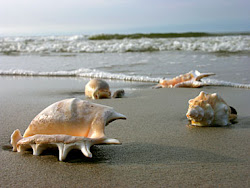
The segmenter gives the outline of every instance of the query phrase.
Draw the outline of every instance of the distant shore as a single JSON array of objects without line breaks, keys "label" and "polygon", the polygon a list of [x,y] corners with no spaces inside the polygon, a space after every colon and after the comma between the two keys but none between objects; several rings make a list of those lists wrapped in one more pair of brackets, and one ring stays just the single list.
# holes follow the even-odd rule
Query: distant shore
[{"label": "distant shore", "polygon": [[143,33],[125,34],[103,34],[91,35],[87,38],[90,40],[104,40],[119,39],[119,40],[127,38],[128,39],[150,38],[175,38],[186,37],[184,38],[193,37],[211,37],[226,36],[245,35],[250,35],[250,32],[233,32],[223,33],[225,32],[220,33],[216,33],[200,32],[186,32],[182,33]]}]

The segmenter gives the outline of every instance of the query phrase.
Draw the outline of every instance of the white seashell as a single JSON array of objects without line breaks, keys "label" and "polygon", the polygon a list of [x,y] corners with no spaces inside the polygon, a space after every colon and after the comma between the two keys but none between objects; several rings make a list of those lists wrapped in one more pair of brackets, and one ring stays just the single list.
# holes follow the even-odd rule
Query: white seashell
[{"label": "white seashell", "polygon": [[221,126],[228,125],[229,125],[231,121],[235,120],[237,117],[236,111],[232,113],[232,107],[228,106],[226,102],[218,95],[216,93],[210,94],[208,94],[203,91],[201,91],[199,95],[195,98],[189,100],[189,106],[188,110],[186,114],[187,118],[191,121],[191,125],[202,126],[223,125]]},{"label": "white seashell", "polygon": [[195,88],[203,86],[202,82],[201,81],[202,78],[207,77],[212,75],[216,75],[213,73],[200,73],[200,72],[196,70],[194,71],[190,71],[190,72],[183,75],[180,75],[170,80],[166,80],[162,79],[157,86],[154,87],[157,88],[171,88],[184,87],[188,87]]},{"label": "white seashell", "polygon": [[34,118],[26,130],[23,137],[21,135],[19,130],[14,131],[11,137],[11,143],[13,147],[13,151],[17,151],[20,152],[32,146],[34,155],[38,155],[49,145],[57,145],[60,153],[60,160],[64,160],[71,149],[77,148],[81,150],[85,156],[92,157],[90,151],[90,147],[95,144],[119,144],[119,140],[108,138],[106,137],[104,131],[105,126],[117,119],[126,119],[126,117],[119,113],[115,112],[113,108],[106,106],[92,103],[83,100],[72,98],[74,99],[68,99],[57,102],[51,105],[45,109]]},{"label": "white seashell", "polygon": [[94,78],[96,79],[92,79],[86,84],[85,89],[85,96],[93,99],[110,98],[111,96],[111,92],[109,88],[109,84],[105,81],[100,79]]}]

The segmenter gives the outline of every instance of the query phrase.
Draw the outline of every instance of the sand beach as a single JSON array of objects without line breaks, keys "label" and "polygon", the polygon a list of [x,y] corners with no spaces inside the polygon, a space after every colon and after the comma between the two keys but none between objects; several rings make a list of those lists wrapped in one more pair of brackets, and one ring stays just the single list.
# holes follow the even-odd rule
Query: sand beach
[{"label": "sand beach", "polygon": [[[67,1],[35,1],[19,0],[17,1],[2,1],[0,8],[0,188],[65,188],[174,188],[178,187],[189,188],[250,188],[250,182],[250,28],[249,1],[244,0],[216,1],[175,1],[171,0],[165,1],[117,1],[83,0]],[[112,121],[115,115],[106,110],[103,114],[111,122],[105,129],[105,134],[109,139],[105,139],[98,130],[103,128],[100,122],[103,118],[79,118],[78,113],[67,110],[80,106],[60,104],[48,113],[55,113],[44,117],[57,117],[54,125],[51,119],[48,130],[52,127],[59,133],[82,132],[94,139],[75,137],[70,135],[34,136],[54,141],[64,149],[61,153],[80,145],[83,153],[79,150],[73,150],[68,153],[65,161],[61,162],[58,149],[47,149],[38,156],[34,155],[31,149],[23,152],[12,152],[11,136],[15,130],[19,129],[22,135],[35,117],[47,107],[56,102],[72,98],[77,98],[112,107],[118,112],[125,115],[128,119]],[[238,119],[230,126],[204,127],[188,126],[189,122],[185,115],[188,110],[188,101],[198,96],[201,91],[218,94],[231,106],[238,111]],[[122,89],[126,92],[123,98],[94,100],[85,98],[85,86],[91,78],[103,79],[108,82],[112,92]],[[167,88],[155,89],[151,87],[174,78],[184,80],[201,81],[202,88]],[[92,143],[109,142],[116,142],[115,138],[123,144],[117,145],[94,145],[90,148],[93,158],[84,157],[91,155],[88,149]],[[72,129],[79,126],[78,122],[94,122],[99,122],[84,129]],[[21,141],[31,140],[35,137],[29,137]],[[90,105],[91,110],[99,105]],[[77,138],[81,140],[72,144]]]},{"label": "sand beach", "polygon": [[[151,1],[102,1],[98,0],[52,1],[35,1],[19,0],[17,1],[2,1],[0,8],[0,188],[86,188],[174,188],[178,187],[189,188],[250,188],[250,183],[250,26],[249,1],[244,0],[216,1]],[[227,126],[207,127],[198,127],[190,126],[186,114],[189,106],[188,101],[198,96],[201,91],[218,94],[239,113],[236,121]],[[45,118],[36,118],[31,126],[48,121],[40,133],[60,133],[69,135],[39,135],[36,129],[34,137],[25,137],[19,141],[39,144],[47,142],[59,146],[60,154],[57,148],[47,148],[40,154],[41,145],[33,145],[35,156],[32,149],[22,152],[14,152],[11,143],[11,134],[15,133],[16,142],[20,137],[18,128],[23,136],[32,135],[32,130],[25,132],[33,119],[42,111]],[[117,90],[125,91],[125,96],[121,98],[102,99],[94,100],[85,97],[85,86],[91,78],[98,78],[107,81],[113,94]],[[169,80],[190,80],[193,86],[204,86],[200,88],[170,88],[152,89],[158,84],[171,82],[173,87],[181,86]],[[104,108],[74,99],[75,98],[112,107],[117,112],[126,116],[126,121],[123,116]],[[222,112],[225,116],[220,122],[227,122],[228,105],[220,105]],[[105,130],[106,139],[103,135],[102,129],[104,120],[109,123]],[[92,145],[96,143],[112,143],[117,145]],[[92,117],[79,116],[81,110]],[[65,99],[72,102],[55,103]],[[77,107],[87,105],[89,110]],[[54,103],[50,110],[43,110]],[[100,113],[92,113],[98,107]],[[123,119],[112,121],[118,116]],[[197,113],[193,110],[190,117]],[[71,148],[65,159],[64,157]]]},{"label": "sand beach", "polygon": [[[249,144],[250,132],[250,90],[237,88],[212,86],[196,89],[185,88],[173,89],[151,89],[151,87],[135,90],[126,94],[124,99],[96,100],[92,102],[114,107],[119,112],[127,116],[127,120],[117,120],[108,125],[105,132],[108,137],[119,139],[123,145],[100,145],[92,147],[93,159],[85,158],[80,151],[72,151],[65,162],[58,161],[58,150],[45,151],[41,156],[33,156],[31,151],[21,153],[11,152],[10,136],[17,127],[23,133],[33,118],[42,110],[49,105],[62,99],[75,97],[85,99],[83,89],[86,82],[81,82],[69,79],[59,78],[27,77],[1,77],[0,79],[0,134],[1,138],[0,143],[0,187],[122,187],[249,187],[250,175],[250,148]],[[187,126],[188,122],[185,116],[188,106],[188,100],[197,96],[201,90],[211,93],[215,92],[221,95],[228,104],[236,108],[238,112],[237,123],[226,127],[192,128]]]}]

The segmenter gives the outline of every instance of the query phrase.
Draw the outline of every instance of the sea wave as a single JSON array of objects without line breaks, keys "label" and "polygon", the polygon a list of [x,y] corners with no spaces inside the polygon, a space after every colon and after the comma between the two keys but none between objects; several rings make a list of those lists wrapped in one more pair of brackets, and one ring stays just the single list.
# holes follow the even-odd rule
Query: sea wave
[{"label": "sea wave", "polygon": [[[159,78],[147,77],[149,76],[131,75],[121,74],[115,73],[111,73],[99,71],[95,69],[80,69],[69,71],[64,71],[44,72],[34,71],[15,69],[16,70],[12,69],[8,70],[0,70],[0,76],[25,76],[30,77],[34,76],[41,77],[75,77],[94,78],[98,78],[114,80],[128,81],[141,82],[145,82],[158,83],[162,78],[158,77]],[[239,88],[250,89],[250,84],[246,84],[236,83],[226,81],[207,78],[206,78],[202,80],[204,86],[219,86],[230,87]],[[163,78],[165,79],[172,79],[170,78]]]},{"label": "sea wave", "polygon": [[9,55],[16,54],[41,54],[68,53],[72,54],[85,53],[114,53],[137,52],[167,51],[191,51],[214,52],[249,52],[250,50],[250,36],[248,35],[227,36],[207,37],[192,37],[170,38],[145,38],[133,39],[125,38],[121,40],[89,40],[88,36],[84,35],[78,35],[74,36],[59,36],[37,37],[4,37],[0,38],[0,53]]},{"label": "sea wave", "polygon": [[157,83],[162,78],[152,78],[145,76],[138,76],[132,75],[118,74],[105,72],[99,71],[95,69],[80,69],[69,71],[63,71],[45,72],[33,71],[17,69],[15,70],[12,69],[8,70],[0,70],[0,75],[5,76],[30,76],[59,77],[77,77],[94,78],[98,78],[116,80],[130,81],[147,82],[153,82]]}]

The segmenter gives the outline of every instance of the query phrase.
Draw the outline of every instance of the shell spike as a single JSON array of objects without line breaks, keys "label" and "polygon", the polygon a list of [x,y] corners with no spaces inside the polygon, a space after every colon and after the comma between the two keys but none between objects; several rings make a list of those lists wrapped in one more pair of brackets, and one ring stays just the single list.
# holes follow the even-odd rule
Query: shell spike
[{"label": "shell spike", "polygon": [[199,95],[199,97],[202,97],[203,98],[207,93],[203,91],[201,91]]},{"label": "shell spike", "polygon": [[65,150],[64,144],[62,143],[58,143],[57,145],[59,152],[59,161],[64,161],[66,159],[68,152],[66,151]]},{"label": "shell spike", "polygon": [[39,152],[38,149],[38,148],[36,144],[31,144],[31,147],[33,151],[33,155],[37,155],[36,156],[41,154],[40,150]]},{"label": "shell spike", "polygon": [[210,76],[215,75],[215,73],[201,73],[197,70],[196,69],[193,73],[195,78],[195,81],[200,81],[202,78]]},{"label": "shell spike", "polygon": [[109,115],[111,116],[108,116],[107,120],[107,124],[113,121],[118,119],[122,119],[126,120],[127,119],[125,115],[122,114],[115,111],[114,111]]},{"label": "shell spike", "polygon": [[31,146],[33,150],[33,155],[39,155],[47,148],[42,145],[44,144],[34,144],[34,148],[31,144]]},{"label": "shell spike", "polygon": [[108,144],[121,144],[119,140],[111,138],[106,138],[103,142],[103,143]]},{"label": "shell spike", "polygon": [[19,129],[17,129],[12,133],[11,138],[11,142],[13,149],[13,151],[17,151],[17,142],[23,138],[21,134]]},{"label": "shell spike", "polygon": [[81,147],[81,151],[86,157],[91,158],[92,158],[92,153],[90,151],[91,144],[87,142],[88,143],[83,143]]}]

